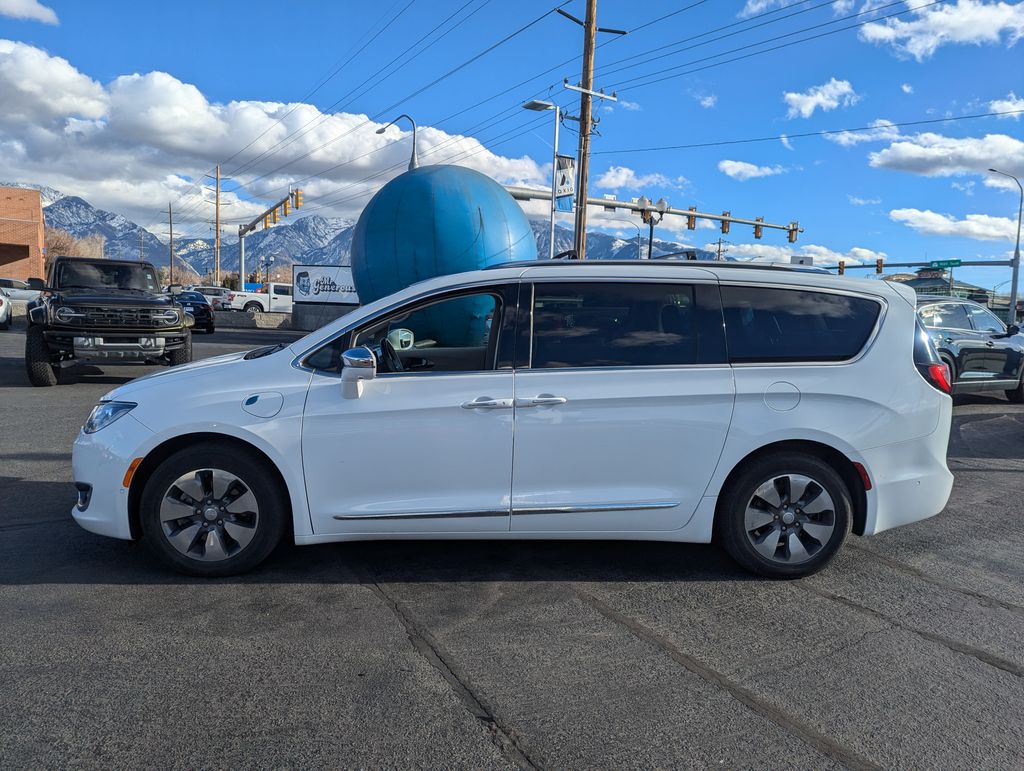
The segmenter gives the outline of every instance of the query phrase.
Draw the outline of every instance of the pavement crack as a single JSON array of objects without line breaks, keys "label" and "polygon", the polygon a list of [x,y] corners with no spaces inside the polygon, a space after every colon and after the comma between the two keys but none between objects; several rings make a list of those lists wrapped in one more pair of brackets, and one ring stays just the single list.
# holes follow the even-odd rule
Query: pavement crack
[{"label": "pavement crack", "polygon": [[849,599],[822,589],[804,583],[801,588],[820,597],[836,602],[888,625],[913,633],[926,640],[942,646],[957,653],[969,656],[983,663],[1020,678],[1024,676],[1024,668],[1013,662],[971,645],[966,644],[938,634],[910,627],[880,612]]},{"label": "pavement crack", "polygon": [[693,674],[725,691],[733,698],[756,714],[773,723],[829,758],[851,769],[879,769],[880,767],[813,727],[801,721],[738,683],[732,681],[724,674],[701,662],[655,630],[613,608],[602,600],[577,586],[573,588],[579,598],[607,619],[623,627],[640,640],[660,650]]},{"label": "pavement crack", "polygon": [[371,578],[362,582],[386,604],[403,626],[410,642],[419,655],[443,677],[466,708],[484,727],[491,739],[507,759],[524,769],[541,769],[540,765],[531,759],[511,730],[506,727],[475,693],[468,680],[454,665],[430,632],[407,614],[399,603],[376,581]]},{"label": "pavement crack", "polygon": [[935,577],[918,568],[891,558],[872,549],[852,543],[848,540],[844,547],[870,556],[888,567],[911,575],[935,586],[971,597],[988,606],[995,606],[1020,614],[1024,614],[1024,607],[1019,605],[998,599],[986,594],[959,586]]}]

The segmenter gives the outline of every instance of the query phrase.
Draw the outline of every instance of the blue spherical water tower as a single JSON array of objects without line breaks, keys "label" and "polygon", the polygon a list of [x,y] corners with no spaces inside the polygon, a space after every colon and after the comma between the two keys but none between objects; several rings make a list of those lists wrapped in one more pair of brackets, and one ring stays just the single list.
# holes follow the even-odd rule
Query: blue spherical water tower
[{"label": "blue spherical water tower", "polygon": [[[361,214],[354,230],[351,251],[351,262],[355,287],[362,303],[368,303],[420,281],[438,276],[479,269],[504,262],[537,259],[536,238],[522,209],[500,184],[478,171],[455,165],[434,165],[411,169],[387,183],[370,201]],[[485,334],[485,315],[465,306],[457,312],[466,319],[444,318],[448,328],[458,325],[467,330],[467,338]],[[468,344],[465,340],[448,342],[452,345]]]}]

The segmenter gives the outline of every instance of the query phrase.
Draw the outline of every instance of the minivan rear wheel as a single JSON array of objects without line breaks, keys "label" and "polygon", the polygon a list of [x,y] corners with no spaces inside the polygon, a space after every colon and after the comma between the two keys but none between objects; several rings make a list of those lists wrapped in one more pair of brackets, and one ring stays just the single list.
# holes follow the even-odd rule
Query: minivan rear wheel
[{"label": "minivan rear wheel", "polygon": [[779,578],[795,578],[810,575],[821,569],[835,556],[848,534],[852,520],[851,494],[841,476],[827,463],[814,455],[798,452],[782,452],[755,460],[735,475],[722,495],[716,521],[716,536],[723,547],[744,568],[760,575]]},{"label": "minivan rear wheel", "polygon": [[264,560],[281,541],[289,508],[285,492],[277,482],[277,472],[261,455],[243,448],[215,443],[204,443],[179,450],[161,462],[146,482],[140,502],[140,520],[147,544],[164,563],[176,570],[191,575],[209,577],[232,575],[248,571]]}]

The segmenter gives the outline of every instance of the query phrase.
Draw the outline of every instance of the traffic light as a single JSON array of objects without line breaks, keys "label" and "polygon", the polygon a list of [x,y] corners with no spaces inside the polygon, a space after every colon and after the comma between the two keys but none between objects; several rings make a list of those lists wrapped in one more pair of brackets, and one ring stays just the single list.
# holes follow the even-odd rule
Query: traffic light
[{"label": "traffic light", "polygon": [[278,208],[275,207],[271,212],[271,218],[273,224],[277,224],[279,215],[278,212]]},{"label": "traffic light", "polygon": [[283,203],[283,216],[285,217],[289,216],[290,210],[290,199],[286,198]]},{"label": "traffic light", "polygon": [[797,222],[791,222],[788,228],[788,243],[795,243],[797,240],[799,228]]},{"label": "traffic light", "polygon": [[[763,232],[763,227],[759,224],[754,225],[754,239],[761,239]],[[758,217],[754,219],[758,223],[762,223],[765,219],[762,217]]]},{"label": "traffic light", "polygon": [[270,225],[270,219],[269,214],[265,214],[263,218],[263,226],[264,230],[269,229]]},{"label": "traffic light", "polygon": [[297,209],[301,208],[303,204],[303,194],[301,189],[296,189],[293,194],[294,200],[294,207]]},{"label": "traffic light", "polygon": [[840,260],[838,264],[838,275],[844,275],[845,273],[845,261],[841,260]]},{"label": "traffic light", "polygon": [[[692,214],[687,215],[687,228],[693,231],[696,227],[696,217]],[[697,211],[696,207],[692,206],[688,208],[690,212],[695,212]]]},{"label": "traffic light", "polygon": [[883,267],[884,261],[881,257],[876,260],[876,274],[883,274]]},{"label": "traffic light", "polygon": [[728,219],[724,219],[731,216],[731,211],[725,211],[722,213],[723,219],[721,222],[721,230],[722,234],[729,234],[730,223]]}]

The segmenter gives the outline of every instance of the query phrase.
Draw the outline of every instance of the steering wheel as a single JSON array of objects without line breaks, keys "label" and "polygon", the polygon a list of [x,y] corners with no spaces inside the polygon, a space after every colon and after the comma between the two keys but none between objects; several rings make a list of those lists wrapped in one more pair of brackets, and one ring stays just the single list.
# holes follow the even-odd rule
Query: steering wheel
[{"label": "steering wheel", "polygon": [[385,336],[380,342],[381,356],[385,363],[389,372],[400,372],[404,371],[404,366],[393,345]]}]

